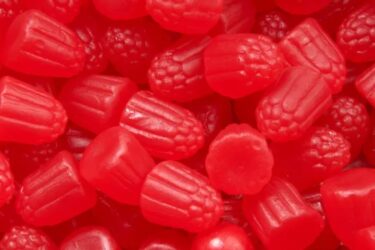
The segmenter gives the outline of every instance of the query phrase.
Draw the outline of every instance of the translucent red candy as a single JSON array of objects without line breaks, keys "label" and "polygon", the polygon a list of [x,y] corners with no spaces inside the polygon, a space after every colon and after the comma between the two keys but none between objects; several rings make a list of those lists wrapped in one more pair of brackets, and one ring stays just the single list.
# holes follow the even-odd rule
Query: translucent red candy
[{"label": "translucent red candy", "polygon": [[271,177],[273,164],[273,157],[271,152],[268,147],[266,140],[258,131],[245,124],[236,125],[232,124],[221,131],[211,144],[206,159],[206,169],[211,182],[215,187],[229,194],[256,194],[267,184]]},{"label": "translucent red candy", "polygon": [[157,250],[161,249],[180,250],[191,250],[191,242],[190,238],[187,234],[180,231],[164,229],[161,229],[155,232],[154,232],[149,236],[145,238],[138,250]]},{"label": "translucent red candy", "polygon": [[75,75],[82,71],[86,59],[82,43],[73,31],[41,12],[34,10],[29,10],[17,16],[10,26],[3,41],[1,52],[1,60],[4,65],[18,72],[34,75],[57,77],[70,77]]},{"label": "translucent red candy", "polygon": [[280,78],[276,86],[271,89],[261,100],[258,106],[256,116],[259,130],[270,139],[276,141],[287,141],[296,139],[302,136],[309,128],[329,107],[331,103],[331,96],[329,88],[325,81],[320,74],[313,70],[305,67],[293,67],[286,70]]},{"label": "translucent red candy", "polygon": [[355,250],[374,249],[375,247],[375,226],[373,226],[359,230],[356,234],[355,238],[355,242],[352,249]]},{"label": "translucent red candy", "polygon": [[358,91],[361,95],[363,97],[375,108],[375,64],[357,78],[355,84]]},{"label": "translucent red candy", "polygon": [[[273,178],[260,193],[254,196],[246,196],[243,205],[244,213],[252,228],[267,249],[278,250],[290,249],[291,250],[304,249],[313,243],[323,229],[323,219],[321,215],[307,204],[304,201],[293,185],[279,178]],[[292,235],[295,237],[287,237],[287,235]]]},{"label": "translucent red candy", "polygon": [[332,0],[319,0],[315,1],[303,0],[275,0],[276,4],[281,8],[286,11],[296,15],[306,15],[311,14],[320,10],[327,6],[331,1]]},{"label": "translucent red candy", "polygon": [[118,127],[113,127],[101,133],[93,140],[85,151],[80,164],[80,171],[83,177],[93,186],[106,194],[113,199],[123,203],[138,205],[141,187],[145,178],[154,165],[154,161],[131,133],[124,128]]},{"label": "translucent red candy", "polygon": [[0,154],[0,187],[1,185],[0,194],[0,206],[2,206],[11,200],[12,197],[15,191],[15,185],[12,173],[10,168],[9,163],[5,156],[1,153]]},{"label": "translucent red candy", "polygon": [[207,33],[212,28],[213,28],[218,21],[223,8],[223,0],[212,0],[208,1],[192,0],[182,0],[178,1],[168,0],[146,0],[146,8],[148,12],[160,25],[166,29],[187,34],[196,34]]},{"label": "translucent red candy", "polygon": [[165,226],[183,229],[192,232],[201,232],[217,224],[223,212],[223,205],[220,195],[215,189],[210,186],[206,177],[178,162],[172,161],[164,161],[154,167],[147,177],[142,188],[140,206],[144,217],[151,222]]},{"label": "translucent red candy", "polygon": [[146,0],[92,0],[93,3],[98,12],[111,19],[120,20],[132,19],[140,17],[147,15],[146,8]]}]

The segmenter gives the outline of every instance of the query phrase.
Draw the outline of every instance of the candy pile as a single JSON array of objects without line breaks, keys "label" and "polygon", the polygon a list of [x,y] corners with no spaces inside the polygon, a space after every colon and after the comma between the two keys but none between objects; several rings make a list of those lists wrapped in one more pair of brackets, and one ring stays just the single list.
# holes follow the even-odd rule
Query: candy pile
[{"label": "candy pile", "polygon": [[375,250],[375,2],[370,0],[0,0],[0,190],[0,250],[253,250],[258,249],[281,250]]}]

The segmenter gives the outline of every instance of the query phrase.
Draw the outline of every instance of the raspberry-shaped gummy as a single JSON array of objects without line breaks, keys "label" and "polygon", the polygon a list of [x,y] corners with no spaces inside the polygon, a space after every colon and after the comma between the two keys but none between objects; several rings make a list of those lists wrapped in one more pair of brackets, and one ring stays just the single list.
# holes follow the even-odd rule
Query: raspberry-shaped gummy
[{"label": "raspberry-shaped gummy", "polygon": [[375,21],[375,5],[368,4],[350,14],[343,22],[339,28],[337,35],[337,43],[344,55],[346,59],[355,62],[366,62],[375,60]]},{"label": "raspberry-shaped gummy", "polygon": [[218,21],[223,8],[223,0],[212,0],[208,1],[194,0],[147,0],[146,4],[146,8],[149,13],[163,28],[177,32],[189,34],[202,34],[208,32]]},{"label": "raspberry-shaped gummy", "polygon": [[0,207],[9,201],[12,197],[14,193],[15,189],[13,176],[10,169],[9,163],[5,156],[4,155],[0,153]]},{"label": "raspberry-shaped gummy", "polygon": [[9,250],[55,250],[57,249],[50,239],[42,232],[32,228],[25,226],[16,226],[12,228],[11,227],[10,231],[5,234],[3,238],[0,242],[0,249]]}]

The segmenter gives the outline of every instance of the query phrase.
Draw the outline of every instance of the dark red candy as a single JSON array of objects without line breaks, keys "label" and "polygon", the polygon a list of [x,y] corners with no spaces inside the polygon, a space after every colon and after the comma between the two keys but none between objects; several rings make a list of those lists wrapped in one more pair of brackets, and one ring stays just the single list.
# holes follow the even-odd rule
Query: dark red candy
[{"label": "dark red candy", "polygon": [[168,1],[160,0],[146,0],[146,8],[148,12],[163,28],[177,32],[189,34],[200,34],[207,33],[212,28],[213,28],[218,21],[223,8],[223,0],[212,0],[208,1],[192,0],[184,0],[178,1],[166,0]]},{"label": "dark red candy", "polygon": [[375,221],[373,214],[375,213],[375,209],[373,205],[375,201],[375,169],[358,168],[346,171],[327,180],[322,184],[321,189],[322,199],[325,213],[328,220],[334,233],[347,247],[354,247],[356,233],[360,230],[374,225]]},{"label": "dark red candy", "polygon": [[[324,225],[322,216],[307,204],[304,201],[293,185],[279,178],[273,178],[260,193],[254,196],[246,196],[243,205],[244,213],[252,228],[267,249],[274,250],[295,250],[304,249],[310,245],[318,236],[322,230]],[[287,237],[292,234],[295,237]]]},{"label": "dark red candy", "polygon": [[120,248],[117,244],[115,240],[109,232],[104,228],[96,226],[89,226],[87,227],[79,228],[67,236],[60,246],[59,250],[78,250],[91,249],[114,250],[120,250]]},{"label": "dark red candy", "polygon": [[43,13],[36,10],[29,10],[17,16],[9,28],[5,37],[1,50],[1,59],[3,64],[13,70],[23,73],[33,75],[57,77],[70,77],[75,75],[82,71],[84,67],[86,58],[82,43],[73,31]]},{"label": "dark red candy", "polygon": [[10,167],[9,163],[5,156],[1,153],[0,154],[0,188],[1,186],[0,193],[0,207],[2,206],[11,200],[15,191],[15,187],[14,180]]},{"label": "dark red candy", "polygon": [[95,191],[83,181],[79,174],[74,160],[70,153],[62,151],[46,164],[24,179],[19,193],[17,197],[17,211],[27,223],[37,226],[41,226],[54,225],[70,219],[91,208],[95,205],[96,199]]},{"label": "dark red candy", "polygon": [[275,141],[287,141],[297,139],[303,135],[310,127],[329,107],[331,103],[331,98],[330,89],[320,74],[313,70],[305,67],[292,67],[283,73],[276,86],[269,91],[261,100],[258,106],[256,116],[259,130],[267,137]]},{"label": "dark red candy", "polygon": [[154,232],[149,236],[145,238],[138,250],[191,250],[191,241],[187,234],[176,230],[160,229],[158,231]]},{"label": "dark red candy", "polygon": [[139,91],[132,97],[126,106],[121,119],[120,124],[133,134],[150,153],[153,156],[162,159],[180,159],[187,158],[195,154],[204,144],[204,131],[202,125],[194,116],[191,112],[184,108],[158,98],[152,93],[148,91]]},{"label": "dark red candy", "polygon": [[123,203],[137,205],[139,201],[140,192],[144,179],[154,165],[154,161],[133,135],[124,128],[118,127],[113,127],[99,134],[92,142],[85,151],[80,164],[80,171],[83,177],[93,186],[106,194],[113,199]]},{"label": "dark red candy", "polygon": [[65,111],[60,103],[52,96],[45,92],[18,80],[14,78],[5,76],[0,79],[0,95],[1,99],[0,108],[0,141],[14,142],[26,144],[42,144],[54,141],[59,136],[63,133],[66,125],[67,119]]},{"label": "dark red candy", "polygon": [[375,64],[372,66],[358,77],[356,80],[355,84],[357,89],[361,96],[365,98],[374,108],[375,106]]},{"label": "dark red candy", "polygon": [[218,36],[211,41],[204,53],[204,62],[206,78],[210,87],[216,92],[224,96],[232,98],[239,98],[264,89],[274,83],[278,78],[284,69],[285,63],[281,53],[277,46],[267,37],[255,34],[227,34]]},{"label": "dark red candy", "polygon": [[255,2],[256,10],[260,12],[268,11],[277,7],[275,1],[276,0],[252,0]]},{"label": "dark red candy", "polygon": [[223,207],[222,200],[219,193],[209,185],[208,179],[202,175],[186,166],[178,162],[172,161],[164,161],[155,166],[146,179],[142,189],[140,206],[144,217],[151,222],[165,226],[183,229],[190,232],[201,232],[217,224],[223,212]]},{"label": "dark red candy", "polygon": [[146,8],[146,0],[92,0],[93,3],[98,12],[99,12],[105,16],[110,19],[121,20],[132,19],[140,17],[147,15]]},{"label": "dark red candy", "polygon": [[330,0],[319,0],[315,1],[305,0],[275,0],[275,1],[278,6],[279,7],[288,12],[295,15],[306,15],[311,14],[320,10],[327,6],[332,1]]},{"label": "dark red candy", "polygon": [[316,19],[308,18],[292,30],[280,43],[280,48],[288,62],[292,65],[296,66],[301,65],[309,67],[316,70],[322,74],[333,93],[337,93],[341,91],[345,81],[346,73],[345,60],[338,48],[328,35],[323,31]]},{"label": "dark red candy", "polygon": [[355,242],[352,249],[355,250],[367,250],[375,249],[375,226],[371,226],[360,230],[356,233],[355,240]]},{"label": "dark red candy", "polygon": [[98,133],[113,126],[117,125],[120,119],[121,113],[130,97],[138,90],[137,85],[127,78],[115,76],[97,75],[87,75],[69,80],[64,86],[60,94],[60,99],[67,112],[69,118],[72,122],[81,127],[95,133]]},{"label": "dark red candy", "polygon": [[266,92],[267,94],[267,91],[261,91],[263,92],[258,92],[254,94],[238,99],[237,98],[234,102],[234,112],[237,120],[242,123],[246,123],[252,126],[252,127],[256,127],[257,126],[256,119],[256,111],[258,104],[263,97]]},{"label": "dark red candy", "polygon": [[375,165],[375,113],[373,110],[370,117],[370,130],[367,137],[364,145],[363,146],[363,152],[366,159],[368,163],[372,164],[370,165]]},{"label": "dark red candy", "polygon": [[271,152],[268,147],[266,140],[263,135],[253,128],[246,124],[231,124],[219,133],[210,145],[206,160],[206,169],[211,182],[215,187],[229,194],[256,194],[267,184],[271,177],[273,164],[273,157]]}]

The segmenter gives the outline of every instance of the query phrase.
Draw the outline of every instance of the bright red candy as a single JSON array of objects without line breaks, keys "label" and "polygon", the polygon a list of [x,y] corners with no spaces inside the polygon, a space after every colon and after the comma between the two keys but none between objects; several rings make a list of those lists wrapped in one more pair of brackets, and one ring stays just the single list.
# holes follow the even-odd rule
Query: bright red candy
[{"label": "bright red candy", "polygon": [[82,43],[73,31],[43,13],[36,10],[29,10],[17,16],[9,28],[3,42],[1,49],[1,60],[4,65],[18,72],[33,75],[57,77],[70,77],[75,75],[82,71],[86,58]]},{"label": "bright red candy", "polygon": [[355,84],[358,91],[361,95],[363,97],[374,107],[375,107],[375,64],[372,66],[357,78]]},{"label": "bright red candy", "polygon": [[149,236],[145,238],[138,250],[191,250],[191,241],[189,236],[181,231],[164,229],[159,229],[158,231],[154,232]]},{"label": "bright red candy", "polygon": [[63,133],[66,125],[67,119],[66,113],[62,106],[54,97],[43,91],[11,77],[5,76],[0,79],[0,95],[1,99],[0,108],[0,141],[14,142],[26,144],[42,144],[50,142],[54,140]]},{"label": "bright red candy", "polygon": [[277,46],[268,38],[262,35],[250,34],[227,34],[218,36],[211,41],[204,53],[204,62],[206,78],[210,87],[215,91],[224,96],[232,98],[239,98],[264,89],[274,83],[283,71],[285,64],[284,60]]},{"label": "bright red candy", "polygon": [[373,110],[370,117],[370,130],[367,137],[364,145],[363,146],[363,152],[366,159],[369,164],[375,165],[375,113]]},{"label": "bright red candy", "polygon": [[1,0],[0,3],[0,37],[2,38],[8,27],[12,21],[22,10],[22,8],[20,0]]},{"label": "bright red candy", "polygon": [[65,1],[57,0],[21,0],[23,9],[34,9],[39,10],[43,12],[49,16],[63,23],[68,23],[73,21],[78,15],[80,11],[81,5],[81,0],[63,0]]},{"label": "bright red candy", "polygon": [[37,250],[35,249],[42,250],[57,250],[57,248],[53,242],[42,232],[33,228],[25,226],[16,226],[12,228],[5,234],[0,242],[0,249],[7,250]]},{"label": "bright red candy", "polygon": [[303,135],[309,128],[329,107],[331,103],[331,96],[329,88],[325,81],[320,74],[313,70],[305,67],[293,67],[285,71],[274,88],[273,88],[263,97],[258,106],[256,116],[259,130],[267,137],[275,141],[287,141],[297,139]]},{"label": "bright red candy", "polygon": [[147,175],[154,165],[154,161],[131,133],[124,128],[118,127],[113,127],[99,134],[92,142],[85,151],[80,164],[80,171],[83,177],[93,186],[106,194],[113,199],[123,203],[137,205],[139,201],[140,192],[143,182]]},{"label": "bright red candy", "polygon": [[286,179],[296,186],[300,190],[304,190],[315,187],[322,181],[340,172],[349,162],[351,157],[350,152],[350,143],[339,133],[327,128],[321,127],[314,127],[307,132],[301,139],[287,143],[272,143],[270,147],[274,156],[275,161],[274,174]]},{"label": "bright red candy", "polygon": [[132,97],[126,106],[121,119],[120,124],[133,134],[150,153],[151,155],[161,159],[171,159],[176,160],[190,157],[196,153],[204,144],[204,131],[202,125],[194,116],[190,111],[174,104],[158,98],[149,91],[139,91]]},{"label": "bright red candy", "polygon": [[241,250],[253,250],[254,248],[250,240],[244,230],[238,226],[229,224],[221,224],[209,230],[199,234],[195,237],[192,248],[192,250],[234,250],[232,249]]},{"label": "bright red candy", "polygon": [[368,250],[375,249],[375,226],[371,226],[360,230],[356,233],[355,240],[355,242],[352,249],[355,250]]},{"label": "bright red candy", "polygon": [[327,6],[332,1],[330,0],[318,0],[314,1],[306,0],[275,0],[276,4],[282,9],[292,14],[297,15],[306,15],[311,14],[320,10]]},{"label": "bright red candy", "polygon": [[178,1],[168,0],[146,0],[146,8],[148,12],[153,18],[156,21],[164,28],[172,31],[189,34],[200,34],[207,33],[212,28],[213,28],[218,21],[223,8],[223,0],[212,0],[208,1],[192,0],[182,0]]},{"label": "bright red candy", "polygon": [[110,19],[119,20],[133,19],[147,15],[146,8],[146,0],[92,0],[95,7],[98,12]]},{"label": "bright red candy", "polygon": [[316,211],[304,202],[302,198],[293,185],[279,178],[273,178],[260,193],[254,196],[246,196],[243,205],[244,213],[252,228],[267,249],[274,250],[295,250],[304,249],[311,244],[318,236],[322,230],[324,225],[322,216]]},{"label": "bright red candy", "polygon": [[375,35],[374,31],[375,27],[375,22],[373,21],[375,17],[375,4],[368,4],[351,13],[343,22],[339,28],[337,35],[337,43],[344,55],[346,59],[357,63],[375,61]]},{"label": "bright red candy", "polygon": [[67,236],[60,246],[59,250],[83,250],[87,249],[87,250],[91,249],[114,250],[120,250],[120,248],[117,244],[115,240],[109,232],[104,228],[96,226],[89,226],[87,227],[79,228]]},{"label": "bright red candy", "polygon": [[137,85],[127,78],[114,76],[98,75],[88,75],[71,79],[64,85],[60,95],[60,99],[67,112],[69,119],[77,125],[92,132],[97,133],[118,124],[123,109],[130,98],[138,89]]},{"label": "bright red candy", "polygon": [[15,186],[13,176],[10,168],[9,163],[5,156],[1,153],[0,154],[0,188],[1,186],[0,193],[0,207],[10,201],[15,191]]},{"label": "bright red candy", "polygon": [[148,71],[148,82],[152,91],[159,96],[177,102],[188,102],[208,95],[212,92],[207,83],[204,75],[203,56],[203,52],[211,40],[210,36],[205,36],[201,37],[184,37],[174,45],[154,58]]},{"label": "bright red candy", "polygon": [[83,212],[93,207],[96,201],[96,195],[94,190],[86,184],[80,176],[74,160],[70,153],[62,151],[51,160],[23,180],[20,192],[17,196],[17,202],[16,207],[17,211],[27,223],[37,226],[55,225],[74,217]]},{"label": "bright red candy", "polygon": [[322,183],[321,191],[324,210],[332,229],[338,238],[348,247],[353,247],[355,240],[356,233],[360,230],[370,226],[373,226],[375,222],[375,218],[373,215],[375,210],[373,205],[375,201],[375,169],[357,168],[359,169],[352,169],[335,176]]},{"label": "bright red candy", "polygon": [[144,217],[151,222],[165,226],[183,229],[190,232],[201,232],[217,224],[223,212],[223,204],[219,193],[209,185],[208,181],[204,176],[184,165],[178,162],[172,161],[164,161],[155,166],[146,178],[142,189],[140,206]]},{"label": "bright red candy", "polygon": [[267,142],[263,135],[253,128],[246,124],[231,124],[221,131],[215,139],[211,142],[206,159],[206,167],[209,178],[213,186],[229,194],[257,194],[271,179],[273,163],[273,157],[271,152],[268,147]]},{"label": "bright red candy", "polygon": [[280,48],[286,59],[290,64],[295,66],[302,65],[316,70],[322,74],[327,82],[333,93],[339,93],[344,84],[346,75],[346,67],[344,58],[333,41],[331,39],[322,29],[316,19],[308,18],[292,30],[280,43]]},{"label": "bright red candy", "polygon": [[77,161],[80,161],[83,155],[84,151],[94,138],[94,135],[73,125],[69,125],[66,130],[65,134],[63,135],[62,140],[66,150],[70,152]]}]

